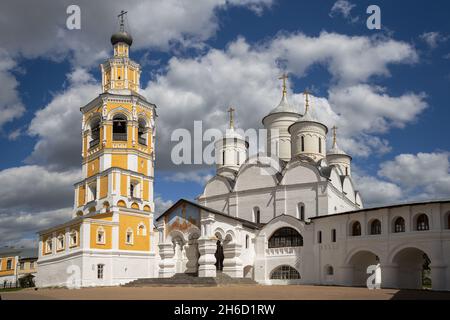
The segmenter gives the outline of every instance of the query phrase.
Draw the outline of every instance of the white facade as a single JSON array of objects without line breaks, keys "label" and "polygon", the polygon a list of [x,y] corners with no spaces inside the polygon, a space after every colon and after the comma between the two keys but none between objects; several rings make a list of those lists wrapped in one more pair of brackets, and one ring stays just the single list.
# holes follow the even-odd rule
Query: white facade
[{"label": "white facade", "polygon": [[203,192],[198,198],[198,204],[182,199],[155,221],[160,232],[159,243],[161,256],[159,276],[170,277],[178,272],[196,273],[201,277],[214,277],[219,271],[234,277],[249,277],[262,284],[302,284],[385,287],[421,289],[423,278],[430,278],[432,290],[450,290],[450,201],[437,201],[403,204],[377,208],[363,209],[361,197],[351,178],[351,157],[341,150],[336,144],[336,128],[334,128],[332,149],[326,152],[327,127],[310,116],[307,107],[304,115],[291,116],[295,111],[288,105],[284,91],[282,102],[262,121],[267,129],[274,129],[276,123],[286,145],[278,135],[269,136],[267,149],[277,146],[272,156],[258,155],[248,159],[238,167],[218,170],[215,176],[207,182]]}]

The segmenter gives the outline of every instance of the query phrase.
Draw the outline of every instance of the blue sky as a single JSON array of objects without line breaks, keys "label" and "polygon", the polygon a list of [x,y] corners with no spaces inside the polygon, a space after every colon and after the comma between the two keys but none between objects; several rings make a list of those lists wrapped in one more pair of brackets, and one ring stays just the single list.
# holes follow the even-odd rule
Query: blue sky
[{"label": "blue sky", "polygon": [[[262,117],[280,101],[280,84],[276,77],[285,70],[290,73],[289,100],[303,110],[301,92],[308,87],[315,97],[312,102],[317,116],[329,125],[337,124],[340,128],[340,146],[353,156],[357,186],[368,205],[446,197],[450,197],[450,181],[448,156],[450,141],[448,132],[450,71],[450,3],[437,0],[432,7],[428,1],[291,1],[269,0],[197,1],[187,5],[177,0],[140,2],[130,1],[103,1],[104,10],[85,1],[40,2],[6,1],[0,15],[0,81],[5,84],[0,94],[0,147],[4,150],[0,164],[0,244],[20,243],[26,245],[33,242],[36,230],[68,219],[73,201],[72,186],[78,178],[81,165],[79,107],[98,95],[100,76],[98,64],[112,53],[108,38],[117,28],[115,14],[122,9],[129,10],[127,27],[135,38],[130,57],[143,65],[141,81],[142,93],[158,106],[158,137],[155,192],[159,211],[181,197],[191,199],[201,193],[204,182],[215,171],[209,166],[174,166],[169,163],[170,145],[168,138],[173,129],[181,127],[191,128],[193,120],[204,120],[204,127],[222,127],[226,121],[226,109],[230,103],[237,106],[237,124],[244,128],[259,127]],[[66,7],[73,3],[81,6],[82,30],[70,31],[65,29]],[[368,30],[366,9],[371,3],[381,7],[381,30]]]}]

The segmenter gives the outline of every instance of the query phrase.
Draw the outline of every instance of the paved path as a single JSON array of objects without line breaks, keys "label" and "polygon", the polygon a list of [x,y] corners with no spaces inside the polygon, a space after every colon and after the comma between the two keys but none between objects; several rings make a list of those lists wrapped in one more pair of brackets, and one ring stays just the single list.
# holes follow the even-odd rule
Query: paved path
[{"label": "paved path", "polygon": [[0,293],[2,299],[46,299],[65,299],[88,300],[100,299],[105,300],[117,299],[173,300],[268,300],[272,299],[287,300],[355,300],[366,299],[377,300],[400,299],[443,299],[450,300],[450,292],[440,292],[384,289],[378,290],[369,290],[365,288],[296,285],[282,286],[250,286],[201,287],[111,287],[75,289],[71,290],[67,289],[26,289],[14,292]]}]

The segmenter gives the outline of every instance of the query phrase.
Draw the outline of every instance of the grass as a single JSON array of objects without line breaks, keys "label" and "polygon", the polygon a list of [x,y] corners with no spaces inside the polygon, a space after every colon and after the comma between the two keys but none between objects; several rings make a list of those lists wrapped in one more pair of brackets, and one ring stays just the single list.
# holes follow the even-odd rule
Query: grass
[{"label": "grass", "polygon": [[0,288],[0,293],[3,292],[10,292],[22,290],[24,288],[18,287],[16,288]]}]

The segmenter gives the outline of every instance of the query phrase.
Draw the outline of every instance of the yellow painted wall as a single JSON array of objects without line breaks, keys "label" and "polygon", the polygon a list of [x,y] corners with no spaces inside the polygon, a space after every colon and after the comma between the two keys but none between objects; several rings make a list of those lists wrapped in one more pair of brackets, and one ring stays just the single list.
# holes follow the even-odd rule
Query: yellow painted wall
[{"label": "yellow painted wall", "polygon": [[81,206],[85,204],[85,185],[80,185],[78,189],[78,206]]},{"label": "yellow painted wall", "polygon": [[100,199],[105,198],[108,194],[108,175],[107,175],[100,177]]},{"label": "yellow painted wall", "polygon": [[95,158],[87,163],[87,177],[90,177],[98,173],[99,171],[99,167],[100,161],[99,163],[99,158]]},{"label": "yellow painted wall", "polygon": [[142,174],[147,175],[148,161],[143,157],[138,157],[138,172]]},{"label": "yellow painted wall", "polygon": [[113,154],[112,157],[111,163],[112,167],[116,167],[124,169],[128,169],[128,159],[126,154]]},{"label": "yellow painted wall", "polygon": [[[0,276],[2,276],[13,275],[16,263],[16,261],[15,257],[1,257],[1,263]],[[10,270],[7,270],[7,261],[8,259],[12,259],[11,268]]]},{"label": "yellow painted wall", "polygon": [[91,217],[91,219],[97,220],[112,221],[113,214],[111,213],[105,213],[101,214],[98,214]]},{"label": "yellow painted wall", "polygon": [[147,201],[149,200],[149,195],[148,197],[149,189],[149,181],[145,180],[143,182],[143,199]]},{"label": "yellow painted wall", "polygon": [[[108,225],[102,225],[94,223],[92,223],[90,229],[90,248],[95,249],[111,249],[112,247],[112,227]],[[105,244],[98,244],[96,240],[97,240],[97,230],[100,226],[104,228],[105,234]]]},{"label": "yellow painted wall", "polygon": [[126,175],[121,174],[121,195],[125,197],[127,197],[128,191],[128,185],[127,180],[128,180]]},{"label": "yellow painted wall", "polygon": [[[124,250],[137,250],[142,251],[149,250],[149,236],[150,232],[149,223],[149,217],[141,217],[128,215],[121,213],[119,217],[119,249]],[[129,227],[133,230],[133,236],[134,240],[132,245],[126,244],[126,232]],[[146,228],[146,236],[137,235],[138,228],[139,222],[143,222]]]}]

